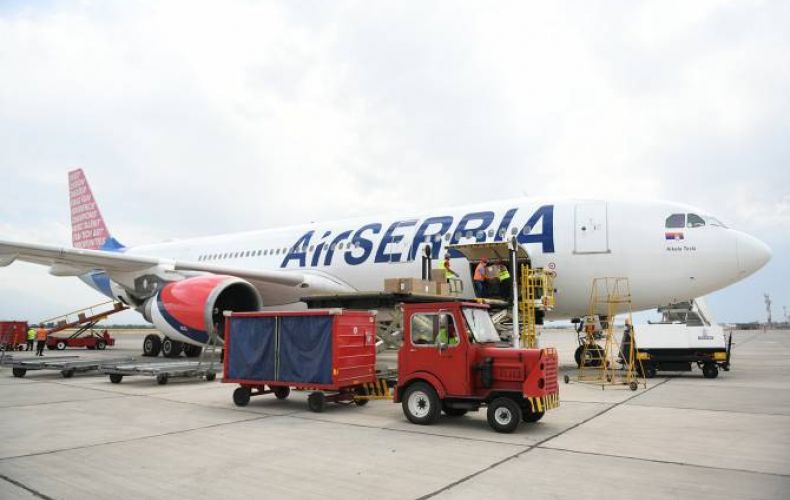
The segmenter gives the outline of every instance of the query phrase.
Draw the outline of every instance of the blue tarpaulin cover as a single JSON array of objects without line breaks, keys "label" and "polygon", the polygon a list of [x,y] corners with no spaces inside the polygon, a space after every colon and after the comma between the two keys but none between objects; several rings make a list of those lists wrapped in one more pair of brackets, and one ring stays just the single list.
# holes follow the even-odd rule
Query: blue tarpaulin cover
[{"label": "blue tarpaulin cover", "polygon": [[228,355],[228,378],[252,380],[273,380],[275,376],[275,317],[254,317],[252,318],[231,318],[230,330],[232,335],[231,346]]},{"label": "blue tarpaulin cover", "polygon": [[323,316],[285,316],[280,319],[279,370],[278,380],[322,384],[332,384],[332,316]]},{"label": "blue tarpaulin cover", "polygon": [[231,318],[230,332],[231,336],[227,377],[231,379],[278,381],[297,383],[332,384],[332,316],[284,316],[279,318],[271,317],[247,317]]}]

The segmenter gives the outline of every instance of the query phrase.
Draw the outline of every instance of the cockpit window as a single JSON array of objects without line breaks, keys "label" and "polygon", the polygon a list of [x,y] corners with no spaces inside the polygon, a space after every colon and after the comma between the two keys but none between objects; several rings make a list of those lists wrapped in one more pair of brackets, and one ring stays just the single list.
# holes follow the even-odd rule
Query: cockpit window
[{"label": "cockpit window", "polygon": [[685,228],[685,214],[671,214],[666,220],[665,228]]},{"label": "cockpit window", "polygon": [[690,228],[705,226],[705,222],[703,218],[690,212],[687,216],[687,226]]},{"label": "cockpit window", "polygon": [[727,228],[727,226],[719,220],[717,218],[710,216],[703,216],[703,218],[709,226],[716,226],[724,228]]}]

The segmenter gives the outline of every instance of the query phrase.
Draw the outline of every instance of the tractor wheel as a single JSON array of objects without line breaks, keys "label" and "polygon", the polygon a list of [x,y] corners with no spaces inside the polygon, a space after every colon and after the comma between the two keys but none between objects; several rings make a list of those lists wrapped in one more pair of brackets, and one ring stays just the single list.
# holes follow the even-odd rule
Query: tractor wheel
[{"label": "tractor wheel", "polygon": [[290,393],[290,387],[286,386],[279,386],[271,388],[274,394],[277,399],[282,400],[287,399]]},{"label": "tractor wheel", "polygon": [[150,334],[145,337],[143,344],[143,356],[150,357],[154,357],[158,356],[161,350],[162,346],[162,340],[160,336],[155,334]]},{"label": "tractor wheel", "polygon": [[523,421],[529,423],[533,423],[537,422],[541,420],[546,413],[543,411],[537,412],[533,412],[528,408],[526,409],[522,409],[522,414],[523,412],[522,419]]},{"label": "tractor wheel", "polygon": [[173,340],[169,338],[165,338],[162,344],[162,353],[164,357],[171,358],[175,358],[179,356],[183,350],[184,345],[182,342]]},{"label": "tractor wheel", "polygon": [[402,408],[405,415],[410,422],[420,425],[427,425],[435,423],[439,418],[441,409],[439,397],[434,389],[430,384],[423,382],[417,382],[407,387],[402,400]]},{"label": "tractor wheel", "polygon": [[715,364],[711,363],[704,364],[702,369],[704,377],[712,379],[718,377],[718,368]]},{"label": "tractor wheel", "polygon": [[250,400],[251,394],[251,389],[248,387],[240,386],[234,390],[233,395],[233,400],[236,405],[242,407],[247,406]]},{"label": "tractor wheel", "polygon": [[513,399],[506,397],[498,397],[492,401],[488,408],[487,415],[488,424],[497,432],[504,433],[512,433],[518,426],[522,419],[522,411],[518,404]]},{"label": "tractor wheel", "polygon": [[323,412],[325,408],[326,400],[325,396],[323,392],[316,391],[311,393],[308,397],[308,408],[312,411],[318,413]]}]

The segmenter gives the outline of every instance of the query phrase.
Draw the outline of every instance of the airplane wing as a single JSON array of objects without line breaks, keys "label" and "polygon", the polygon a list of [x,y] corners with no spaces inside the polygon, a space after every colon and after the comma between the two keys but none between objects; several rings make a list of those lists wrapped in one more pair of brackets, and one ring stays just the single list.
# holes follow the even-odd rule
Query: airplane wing
[{"label": "airplane wing", "polygon": [[235,276],[262,284],[297,287],[307,281],[313,286],[321,284],[322,279],[327,281],[326,287],[335,290],[344,288],[343,284],[316,276],[307,276],[303,273],[288,271],[272,271],[241,269],[228,266],[213,265],[194,262],[188,262],[97,250],[69,248],[49,245],[12,242],[0,240],[0,267],[7,266],[17,260],[50,266],[50,274],[57,276],[77,276],[95,270],[102,270],[111,275],[117,273],[142,272],[158,266],[174,271],[202,272]]}]

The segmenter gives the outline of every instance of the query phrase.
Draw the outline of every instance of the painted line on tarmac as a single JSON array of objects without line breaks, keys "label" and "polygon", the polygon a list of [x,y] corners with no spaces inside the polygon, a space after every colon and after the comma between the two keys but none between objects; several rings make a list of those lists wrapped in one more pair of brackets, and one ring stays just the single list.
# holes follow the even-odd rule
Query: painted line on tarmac
[{"label": "painted line on tarmac", "polygon": [[26,491],[39,498],[47,500],[54,500],[53,498],[46,495],[14,479],[9,477],[4,474],[0,473],[0,478]]},{"label": "painted line on tarmac", "polygon": [[749,469],[733,468],[683,462],[657,459],[624,455],[620,455],[597,452],[590,452],[579,450],[575,450],[564,448],[556,448],[539,446],[538,448],[542,450],[553,451],[557,451],[585,455],[632,460],[644,462],[691,467],[703,469],[738,472],[762,475],[785,478],[790,478],[790,474],[761,471]]},{"label": "painted line on tarmac", "polygon": [[257,420],[261,420],[272,417],[266,415],[262,415],[255,418],[251,418],[226,422],[217,423],[204,426],[178,430],[174,431],[125,439],[107,441],[100,443],[96,443],[46,451],[6,457],[0,457],[0,462],[9,461],[17,459],[48,455],[64,452],[87,449],[96,448],[108,445],[122,444],[156,438],[177,435],[197,431],[203,431],[224,426],[252,422]]},{"label": "painted line on tarmac", "polygon": [[518,452],[449,484],[439,489],[417,498],[420,500],[431,498],[441,493],[445,492],[486,472],[494,469],[535,449],[545,449],[540,447],[544,444],[597,418],[605,414],[613,409],[662,385],[669,380],[665,380],[657,384],[644,390],[640,394],[636,394],[618,403],[613,403],[608,407],[593,415],[555,434],[544,439],[522,451]]},{"label": "painted line on tarmac", "polygon": [[656,408],[680,410],[703,411],[726,413],[737,415],[752,416],[767,416],[790,417],[790,414],[786,413],[773,413],[755,412],[741,411],[726,409],[700,408],[676,406],[667,406],[655,404],[647,405],[649,404],[640,404],[636,403],[634,404],[629,404],[628,407],[651,408]]}]

